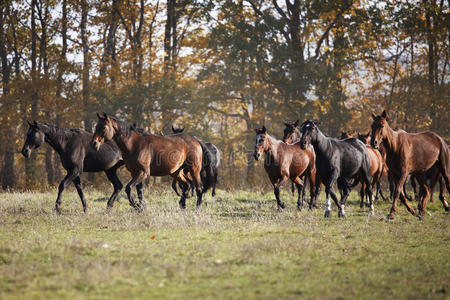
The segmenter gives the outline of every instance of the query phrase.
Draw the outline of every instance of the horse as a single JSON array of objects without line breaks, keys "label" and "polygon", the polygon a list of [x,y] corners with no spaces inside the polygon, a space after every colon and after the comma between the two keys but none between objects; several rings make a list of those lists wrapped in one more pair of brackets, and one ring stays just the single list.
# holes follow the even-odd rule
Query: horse
[{"label": "horse", "polygon": [[[366,134],[357,133],[358,139],[362,141],[366,146],[370,161],[371,165],[370,170],[370,174],[372,178],[372,191],[375,187],[376,191],[374,200],[377,201],[378,199],[378,195],[380,194],[384,201],[386,199],[382,193],[381,188],[381,181],[383,176],[386,175],[388,170],[381,154],[378,150],[371,147],[370,144],[370,132]],[[365,193],[365,189],[363,184],[362,184],[360,192],[361,197],[361,201],[360,206],[362,208],[364,204]]]},{"label": "horse", "polygon": [[274,138],[268,134],[264,125],[261,129],[255,129],[256,135],[255,149],[253,155],[257,162],[261,157],[263,151],[265,154],[264,167],[274,188],[274,193],[276,198],[278,210],[284,209],[285,205],[280,198],[280,187],[289,179],[296,184],[298,191],[297,207],[300,211],[303,206],[303,200],[301,191],[303,187],[303,183],[301,177],[309,174],[314,167],[314,159],[311,159],[309,152],[301,149],[297,144],[290,145]]},{"label": "horse", "polygon": [[341,134],[340,139],[355,138],[357,137],[358,133],[356,130],[352,130],[348,131],[341,131]]},{"label": "horse", "polygon": [[138,193],[139,204],[135,202],[131,194],[131,188],[136,185],[142,183],[148,176],[164,176],[169,175],[176,179],[182,183],[183,189],[179,203],[183,210],[186,206],[187,189],[190,182],[185,175],[189,173],[196,189],[197,197],[197,208],[201,206],[202,199],[200,174],[202,161],[202,150],[200,145],[197,140],[185,134],[176,134],[168,136],[159,136],[144,132],[139,133],[134,130],[125,122],[119,120],[104,113],[103,116],[97,113],[98,120],[96,125],[94,134],[91,141],[92,148],[98,150],[102,144],[110,140],[114,140],[121,152],[127,170],[131,173],[132,177],[131,181],[126,185],[126,191],[130,205],[139,212],[145,209],[142,193]]},{"label": "horse", "polygon": [[[315,153],[313,147],[309,146],[306,150],[310,154],[310,159],[314,160],[314,165],[309,174],[308,179],[310,186],[310,194],[311,200],[309,206],[311,210],[313,207],[317,207],[317,198],[320,192],[320,179],[318,176],[315,165]],[[284,124],[285,126],[283,138],[283,142],[290,144],[294,144],[299,142],[301,134],[298,128],[299,120],[294,121],[296,122],[285,122]],[[302,195],[303,199],[305,197],[305,193],[306,187],[304,186],[302,190],[303,194]],[[294,195],[294,185],[292,182],[292,192]],[[306,186],[306,181],[304,181]]]},{"label": "horse", "polygon": [[119,148],[112,142],[108,142],[101,146],[97,152],[90,148],[90,141],[92,138],[92,134],[83,130],[77,129],[69,129],[61,128],[51,124],[34,122],[27,121],[29,126],[25,141],[21,151],[22,155],[27,158],[31,155],[31,152],[39,147],[45,142],[49,144],[59,155],[63,166],[66,170],[67,174],[58,186],[58,194],[55,206],[55,211],[60,214],[61,197],[64,190],[70,182],[73,182],[83,205],[83,211],[86,212],[87,206],[83,192],[80,177],[83,172],[97,172],[104,171],[107,177],[113,185],[114,190],[107,203],[107,209],[112,208],[115,200],[123,186],[117,175],[117,169],[124,164]]},{"label": "horse", "polygon": [[[382,144],[386,151],[386,162],[388,166],[395,184],[395,190],[394,197],[391,209],[387,219],[393,219],[398,197],[404,203],[409,212],[420,219],[424,217],[430,190],[427,180],[426,172],[436,164],[444,179],[447,189],[450,193],[450,155],[448,147],[440,136],[433,132],[429,131],[418,133],[408,133],[402,130],[395,131],[388,125],[389,118],[385,109],[380,116],[372,113],[373,122],[371,126],[372,130],[371,145],[376,148]],[[419,196],[418,213],[410,206],[402,188],[409,174],[415,177],[420,185]],[[450,209],[445,199],[441,199],[445,210],[450,212]]]},{"label": "horse", "polygon": [[[363,181],[366,186],[366,192],[369,197],[369,203],[370,207],[369,216],[373,215],[374,211],[372,200],[372,188],[370,182],[370,161],[366,147],[361,141],[355,138],[351,138],[342,140],[327,137],[320,131],[317,121],[307,120],[301,126],[300,130],[301,134],[300,145],[302,149],[306,149],[310,143],[313,147],[316,154],[316,168],[322,182],[325,186],[326,196],[326,202],[325,217],[330,217],[331,209],[331,204],[329,198],[330,194],[338,208],[338,217],[345,217],[345,206],[350,190],[347,180],[352,179]],[[338,188],[342,191],[340,204],[333,190],[333,185],[337,182]]]},{"label": "horse", "polygon": [[[214,197],[216,193],[215,191],[218,180],[218,168],[220,164],[220,152],[218,148],[213,144],[209,142],[202,142],[199,138],[195,137],[202,147],[202,151],[203,155],[202,164],[201,178],[203,187],[202,193],[206,193],[212,186],[212,196]],[[180,133],[184,133],[184,128],[176,128],[172,125],[172,130],[174,134]],[[172,189],[179,195],[178,188],[177,190],[176,179],[172,183]],[[194,185],[191,185],[192,190]]]}]

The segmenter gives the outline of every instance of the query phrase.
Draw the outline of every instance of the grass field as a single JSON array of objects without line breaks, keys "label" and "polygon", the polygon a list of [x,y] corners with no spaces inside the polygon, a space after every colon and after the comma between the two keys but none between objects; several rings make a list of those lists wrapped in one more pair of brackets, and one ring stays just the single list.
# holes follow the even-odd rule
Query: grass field
[{"label": "grass field", "polygon": [[[63,196],[62,215],[55,215],[52,210],[56,195],[55,191],[44,193],[0,193],[0,299],[43,298],[182,298],[251,298],[255,299],[304,298],[383,298],[448,299],[450,278],[450,241],[449,214],[445,213],[440,202],[431,203],[425,221],[420,221],[408,214],[403,206],[399,206],[395,220],[388,222],[384,220],[391,203],[380,202],[375,205],[375,216],[367,219],[367,209],[359,210],[357,192],[352,192],[345,219],[338,219],[335,206],[330,219],[323,219],[323,209],[297,212],[294,197],[285,192],[281,196],[289,206],[284,212],[277,212],[273,194],[219,191],[215,198],[205,197],[208,204],[198,211],[194,208],[194,198],[188,199],[188,209],[181,211],[172,191],[146,192],[147,212],[139,214],[132,211],[123,194],[111,213],[105,214],[105,194],[97,191],[87,192],[89,210],[87,214],[82,213],[81,204],[75,192],[70,190]],[[324,196],[322,192],[319,201],[324,204]]]}]

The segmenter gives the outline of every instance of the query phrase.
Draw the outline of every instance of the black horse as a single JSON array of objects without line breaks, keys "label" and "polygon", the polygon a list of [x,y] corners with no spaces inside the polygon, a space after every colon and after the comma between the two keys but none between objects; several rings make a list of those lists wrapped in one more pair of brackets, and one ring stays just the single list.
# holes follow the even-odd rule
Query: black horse
[{"label": "black horse", "polygon": [[[209,142],[203,142],[198,137],[193,137],[201,144],[203,154],[201,175],[202,187],[203,185],[202,193],[206,193],[212,187],[212,196],[215,196],[216,192],[215,192],[218,181],[218,168],[220,164],[220,152],[218,148],[213,144]],[[172,125],[172,130],[174,134],[182,133],[184,130],[184,128],[176,128]],[[177,188],[176,181],[175,179],[172,183],[172,187],[175,192],[180,195]],[[193,186],[191,183],[191,191],[193,195]]]},{"label": "black horse", "polygon": [[[316,168],[322,182],[325,186],[326,196],[326,204],[325,217],[329,217],[331,204],[329,198],[330,194],[339,210],[338,217],[345,217],[345,204],[350,191],[349,185],[347,179],[363,180],[365,182],[367,195],[369,196],[370,207],[370,211],[369,215],[373,215],[372,190],[370,182],[370,162],[366,147],[360,140],[353,138],[342,140],[327,137],[319,130],[317,122],[309,120],[301,124],[301,134],[300,145],[304,150],[309,144],[313,145],[316,156]],[[333,190],[333,185],[337,182],[338,188],[342,191],[341,204],[339,202]]]},{"label": "black horse", "polygon": [[21,153],[27,158],[30,156],[31,152],[46,142],[59,154],[63,167],[67,170],[67,174],[58,186],[58,194],[55,207],[55,212],[60,213],[61,195],[66,186],[71,182],[73,182],[83,205],[83,209],[86,213],[87,206],[81,185],[81,181],[80,177],[83,172],[97,172],[104,171],[110,181],[113,184],[114,190],[107,204],[107,209],[112,208],[115,200],[123,186],[117,175],[117,169],[124,164],[119,150],[114,142],[108,142],[101,146],[99,152],[92,149],[90,145],[92,138],[92,134],[80,129],[68,129],[60,128],[54,125],[45,123],[38,123],[35,121],[32,123],[28,122],[29,128]]}]

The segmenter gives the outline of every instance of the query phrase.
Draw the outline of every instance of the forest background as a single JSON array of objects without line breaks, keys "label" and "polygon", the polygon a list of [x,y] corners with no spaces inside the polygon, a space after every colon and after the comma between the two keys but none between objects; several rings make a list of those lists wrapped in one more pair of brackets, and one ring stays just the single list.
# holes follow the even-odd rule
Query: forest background
[{"label": "forest background", "polygon": [[[0,5],[0,58],[1,62],[0,117],[0,180],[2,189],[43,189],[57,185],[65,174],[57,154],[47,145],[37,149],[28,160],[20,152],[30,120],[52,123],[62,127],[92,130],[96,120],[95,112],[106,112],[157,134],[171,132],[171,126],[184,127],[187,133],[216,144],[221,151],[220,187],[228,189],[248,187],[267,180],[261,164],[256,164],[251,155],[254,145],[254,128],[264,123],[271,135],[281,138],[284,121],[312,118],[321,120],[321,129],[330,136],[339,136],[342,130],[368,131],[371,123],[370,113],[388,109],[392,127],[414,132],[429,130],[435,131],[448,142],[450,137],[449,124],[450,82],[449,71],[450,18],[449,1],[425,0],[420,1],[276,0],[218,0],[214,1],[178,0],[61,0],[3,0]],[[91,174],[84,179],[85,184],[101,187],[108,184],[102,174]]]}]

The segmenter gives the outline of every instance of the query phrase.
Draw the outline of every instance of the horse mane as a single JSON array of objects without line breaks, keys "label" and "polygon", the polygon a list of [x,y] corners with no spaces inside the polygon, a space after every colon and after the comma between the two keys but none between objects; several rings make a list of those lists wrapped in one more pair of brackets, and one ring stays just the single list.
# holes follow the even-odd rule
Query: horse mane
[{"label": "horse mane", "polygon": [[111,116],[107,116],[111,119],[115,121],[121,133],[125,135],[127,137],[129,137],[133,131],[134,131],[140,134],[144,133],[146,132],[142,129],[141,128],[130,125],[126,122],[118,119],[118,118]]}]

